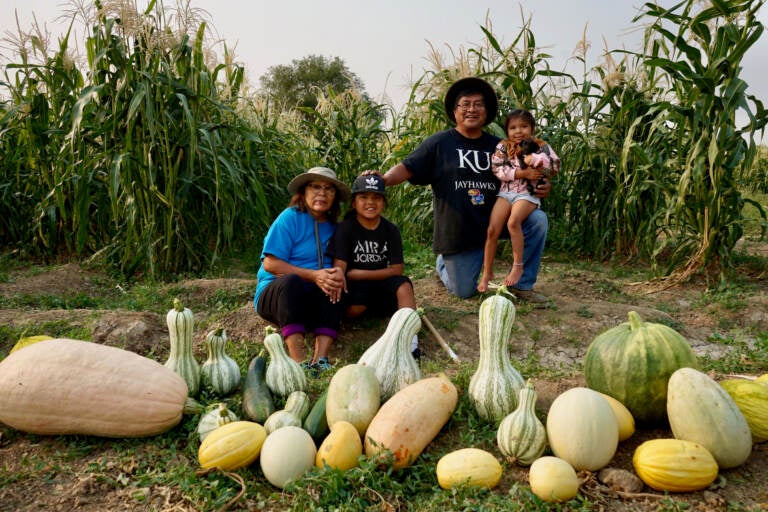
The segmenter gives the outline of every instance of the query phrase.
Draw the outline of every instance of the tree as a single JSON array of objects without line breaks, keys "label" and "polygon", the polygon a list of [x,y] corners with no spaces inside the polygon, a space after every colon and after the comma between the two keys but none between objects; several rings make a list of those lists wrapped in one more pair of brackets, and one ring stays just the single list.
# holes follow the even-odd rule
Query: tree
[{"label": "tree", "polygon": [[360,78],[348,69],[343,60],[338,57],[328,59],[322,56],[310,55],[301,59],[293,60],[291,65],[279,65],[270,67],[265,75],[260,78],[262,91],[271,103],[281,109],[292,109],[302,107],[314,108],[317,103],[317,88],[324,90],[329,87],[334,93],[340,93],[351,88],[358,89],[366,100],[370,100],[364,90],[364,85]]}]

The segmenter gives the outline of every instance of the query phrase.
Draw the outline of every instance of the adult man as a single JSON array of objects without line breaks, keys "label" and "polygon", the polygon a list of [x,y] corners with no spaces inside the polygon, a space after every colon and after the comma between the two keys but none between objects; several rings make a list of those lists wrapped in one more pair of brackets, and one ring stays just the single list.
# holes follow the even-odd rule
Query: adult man
[{"label": "adult man", "polygon": [[[494,90],[487,82],[474,76],[458,80],[450,87],[444,98],[445,111],[455,127],[430,136],[402,161],[388,170],[383,176],[387,186],[397,185],[406,180],[418,185],[431,185],[433,193],[434,227],[433,251],[437,254],[436,269],[441,280],[451,294],[464,298],[474,295],[483,261],[483,251],[490,215],[500,183],[491,171],[491,156],[499,139],[483,131],[483,127],[495,119],[498,107],[498,101]],[[533,291],[547,234],[548,219],[542,210],[537,209],[523,222],[524,243],[524,272],[516,287],[511,290],[518,298],[539,305],[547,304],[548,298]],[[534,195],[546,198],[551,186],[548,182],[536,188]]]}]

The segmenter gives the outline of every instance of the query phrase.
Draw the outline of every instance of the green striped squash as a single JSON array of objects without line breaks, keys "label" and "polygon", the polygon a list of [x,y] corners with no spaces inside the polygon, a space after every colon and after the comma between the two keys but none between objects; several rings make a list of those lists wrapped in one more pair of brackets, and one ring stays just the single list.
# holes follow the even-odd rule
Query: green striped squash
[{"label": "green striped squash", "polygon": [[273,328],[273,327],[268,325],[263,343],[269,354],[270,360],[266,370],[265,378],[267,386],[272,393],[281,397],[286,397],[295,391],[306,391],[307,387],[306,376],[301,366],[288,355],[282,336]]},{"label": "green striped squash", "polygon": [[178,298],[173,301],[174,307],[167,312],[166,321],[169,332],[170,346],[170,353],[168,359],[164,364],[183,378],[187,385],[189,396],[197,395],[200,385],[200,364],[195,360],[192,348],[193,338],[194,316],[191,310],[183,306]]},{"label": "green striped squash", "polygon": [[710,452],[721,469],[737,467],[745,462],[751,453],[752,447],[752,435],[748,424],[743,414],[726,390],[706,374],[691,368],[681,368],[673,373],[669,380],[669,388],[667,402],[667,413],[671,430],[675,438],[700,444]]},{"label": "green striped squash", "polygon": [[251,360],[246,373],[242,395],[242,408],[244,416],[251,421],[261,424],[276,410],[273,402],[271,393],[266,384],[265,378],[267,361],[262,352]]},{"label": "green striped squash", "polygon": [[634,311],[629,311],[628,321],[606,331],[595,338],[589,346],[585,356],[584,369],[587,387],[613,397],[626,406],[637,422],[651,424],[663,422],[665,417],[668,381],[673,372],[682,367],[698,368],[698,361],[687,340],[673,329],[662,324],[646,322]]},{"label": "green striped squash", "polygon": [[203,384],[217,395],[221,396],[225,396],[234,391],[240,383],[241,376],[239,367],[236,361],[227,355],[225,351],[227,339],[226,332],[222,328],[218,328],[209,332],[206,337],[206,341],[208,349],[208,358],[203,364],[201,368],[201,376]]},{"label": "green striped squash", "polygon": [[532,383],[529,379],[525,386],[519,391],[519,399],[517,408],[503,419],[497,431],[497,443],[501,452],[510,462],[525,466],[529,466],[544,453],[547,443],[547,435],[545,427],[536,415],[535,408],[537,397]]},{"label": "green striped squash", "polygon": [[516,408],[518,394],[525,384],[521,375],[511,364],[508,352],[508,345],[511,335],[516,313],[515,305],[510,300],[498,293],[485,299],[479,308],[478,317],[480,348],[478,366],[469,383],[469,397],[479,415],[484,419],[496,425]]},{"label": "green striped squash", "polygon": [[418,365],[411,354],[411,341],[420,329],[422,323],[418,312],[408,307],[397,309],[391,318],[383,335],[365,351],[358,361],[359,364],[373,368],[380,385],[380,395],[382,403],[405,387],[421,379],[421,373]]},{"label": "green striped squash", "polygon": [[280,428],[288,426],[293,426],[302,427],[303,420],[308,414],[310,410],[310,400],[308,395],[303,391],[298,390],[290,393],[286,400],[284,409],[275,412],[270,415],[264,423],[264,426],[268,434]]}]

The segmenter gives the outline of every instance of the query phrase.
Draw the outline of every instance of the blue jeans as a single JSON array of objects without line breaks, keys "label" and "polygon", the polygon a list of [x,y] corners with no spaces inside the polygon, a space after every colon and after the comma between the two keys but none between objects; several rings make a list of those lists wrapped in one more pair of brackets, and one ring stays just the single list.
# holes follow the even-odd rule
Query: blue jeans
[{"label": "blue jeans", "polygon": [[[483,248],[478,248],[447,255],[438,254],[436,262],[436,269],[440,278],[450,293],[461,298],[467,298],[476,293],[476,288],[483,262]],[[523,258],[524,270],[522,277],[514,288],[522,290],[531,290],[536,282],[548,231],[548,218],[542,210],[536,208],[522,224],[525,245]]]}]

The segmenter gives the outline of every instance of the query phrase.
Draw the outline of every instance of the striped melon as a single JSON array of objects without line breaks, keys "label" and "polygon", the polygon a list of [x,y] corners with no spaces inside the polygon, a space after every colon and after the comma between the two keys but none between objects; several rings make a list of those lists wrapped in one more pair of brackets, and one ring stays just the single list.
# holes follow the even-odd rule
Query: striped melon
[{"label": "striped melon", "polygon": [[676,370],[683,367],[698,368],[697,359],[688,342],[683,336],[663,324],[644,322],[636,312],[630,310],[627,321],[595,337],[588,348],[584,361],[584,370],[587,387],[613,397],[625,405],[637,422],[652,424],[663,422],[665,416],[667,393],[667,385],[670,375]]},{"label": "striped melon", "polygon": [[478,314],[480,349],[478,366],[469,383],[469,397],[479,415],[484,419],[496,425],[516,408],[518,394],[525,384],[521,375],[511,364],[508,352],[508,346],[516,313],[515,305],[510,300],[498,293],[487,298],[481,303]]},{"label": "striped melon", "polygon": [[241,374],[237,362],[226,354],[225,349],[227,338],[226,333],[223,328],[218,328],[209,332],[206,337],[206,341],[208,349],[208,358],[201,367],[201,378],[206,387],[210,389],[216,394],[220,396],[225,396],[234,391],[240,383]]}]

